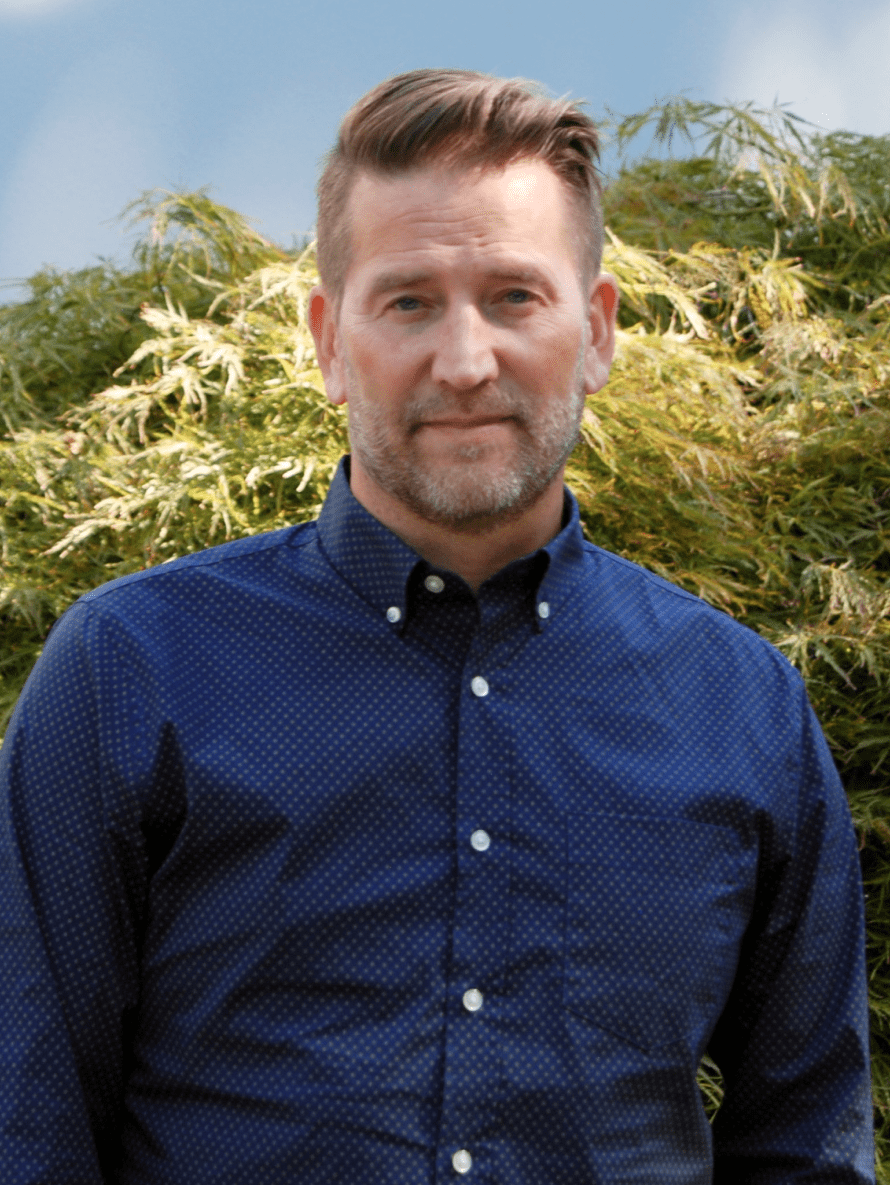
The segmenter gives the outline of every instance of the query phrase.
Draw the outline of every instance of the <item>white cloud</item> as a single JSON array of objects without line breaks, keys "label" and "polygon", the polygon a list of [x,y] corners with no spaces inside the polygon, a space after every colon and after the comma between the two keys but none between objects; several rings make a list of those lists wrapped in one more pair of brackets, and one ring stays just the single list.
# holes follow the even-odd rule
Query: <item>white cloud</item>
[{"label": "white cloud", "polygon": [[0,17],[7,16],[20,16],[24,17],[48,14],[80,4],[84,0],[0,0]]},{"label": "white cloud", "polygon": [[843,128],[862,133],[879,134],[890,132],[890,0],[849,0],[845,5],[818,0],[757,0],[742,7],[729,31],[729,38],[716,70],[718,95],[733,100],[753,99],[768,105],[776,98],[790,104],[791,110],[828,130]]},{"label": "white cloud", "polygon": [[333,117],[299,79],[271,80],[262,94],[254,94],[216,137],[205,137],[190,166],[189,185],[211,184],[211,197],[255,219],[257,228],[263,234],[286,245],[310,232],[315,220],[315,195],[316,163],[333,140],[337,126]]},{"label": "white cloud", "polygon": [[[161,154],[155,124],[160,104],[156,94],[163,93],[164,77],[152,76],[152,65],[141,66],[132,46],[115,46],[80,60],[59,82],[48,99],[44,112],[20,149],[0,195],[0,277],[26,276],[46,262],[61,267],[83,267],[97,254],[120,255],[125,245],[120,226],[113,221],[125,204],[163,178]],[[146,105],[146,95],[152,95],[150,111]]]}]

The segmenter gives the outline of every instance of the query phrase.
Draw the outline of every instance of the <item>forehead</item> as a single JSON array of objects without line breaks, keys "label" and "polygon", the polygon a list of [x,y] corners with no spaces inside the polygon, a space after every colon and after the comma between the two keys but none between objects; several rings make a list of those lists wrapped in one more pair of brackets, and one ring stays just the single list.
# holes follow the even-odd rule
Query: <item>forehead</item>
[{"label": "forehead", "polygon": [[577,217],[563,181],[545,161],[522,160],[498,169],[460,170],[431,166],[392,176],[364,173],[358,175],[349,197],[348,212],[350,251],[346,280],[375,269],[402,263],[483,266],[499,257],[519,256],[534,264],[561,268],[568,261],[573,268],[577,260]]}]

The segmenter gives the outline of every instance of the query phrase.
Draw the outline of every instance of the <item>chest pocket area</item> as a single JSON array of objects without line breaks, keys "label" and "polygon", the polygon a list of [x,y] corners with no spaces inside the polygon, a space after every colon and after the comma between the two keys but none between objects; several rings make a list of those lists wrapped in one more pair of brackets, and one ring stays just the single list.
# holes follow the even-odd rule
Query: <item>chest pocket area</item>
[{"label": "chest pocket area", "polygon": [[677,1041],[695,1042],[716,1023],[731,987],[753,894],[755,851],[743,848],[737,834],[731,829],[680,819],[577,812],[568,818],[568,869],[564,1001],[567,1008],[646,1051]]}]

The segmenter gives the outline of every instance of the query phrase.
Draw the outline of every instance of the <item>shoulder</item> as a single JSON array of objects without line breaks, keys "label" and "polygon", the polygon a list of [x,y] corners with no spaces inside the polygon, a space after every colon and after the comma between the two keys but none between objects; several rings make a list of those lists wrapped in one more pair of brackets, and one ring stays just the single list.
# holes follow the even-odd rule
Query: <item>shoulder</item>
[{"label": "shoulder", "polygon": [[731,679],[746,685],[770,680],[799,692],[803,683],[797,670],[769,641],[725,612],[641,566],[585,540],[584,545],[585,576],[584,587],[588,629],[603,630],[622,640],[623,648],[642,659],[657,660],[660,667],[704,667],[723,683]]},{"label": "shoulder", "polygon": [[154,661],[163,653],[172,661],[182,660],[199,645],[212,646],[233,633],[249,631],[252,623],[267,620],[276,607],[291,606],[298,610],[303,600],[317,535],[314,521],[279,530],[238,539],[112,580],[79,597],[56,622],[47,641],[44,657],[70,655],[83,645],[88,652],[117,640],[116,645],[151,653]]},{"label": "shoulder", "polygon": [[234,540],[117,578],[86,593],[78,601],[77,605],[107,608],[121,604],[130,596],[150,595],[165,588],[194,583],[204,577],[238,580],[239,575],[257,574],[280,560],[282,552],[292,560],[304,549],[314,543],[317,536],[315,520],[295,526]]}]

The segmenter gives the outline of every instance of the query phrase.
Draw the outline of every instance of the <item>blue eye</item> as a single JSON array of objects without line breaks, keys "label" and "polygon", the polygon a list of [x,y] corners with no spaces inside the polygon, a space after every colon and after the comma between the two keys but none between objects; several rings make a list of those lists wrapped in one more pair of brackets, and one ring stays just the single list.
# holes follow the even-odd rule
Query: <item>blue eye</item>
[{"label": "blue eye", "polygon": [[410,296],[406,296],[397,299],[394,303],[394,307],[398,308],[402,311],[414,311],[419,307],[420,303],[418,299]]},{"label": "blue eye", "polygon": [[517,304],[526,303],[526,301],[530,299],[530,295],[526,290],[516,289],[507,293],[505,299],[510,303]]}]

